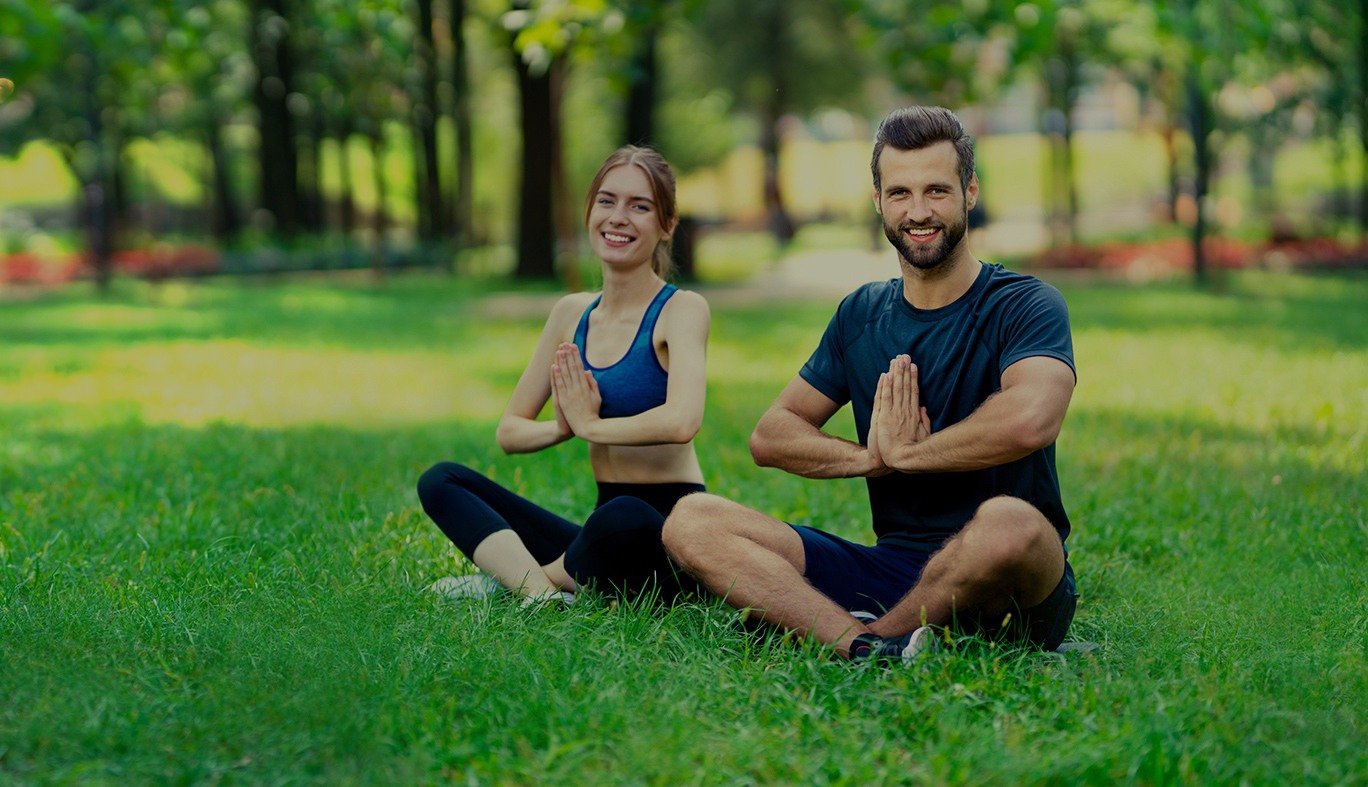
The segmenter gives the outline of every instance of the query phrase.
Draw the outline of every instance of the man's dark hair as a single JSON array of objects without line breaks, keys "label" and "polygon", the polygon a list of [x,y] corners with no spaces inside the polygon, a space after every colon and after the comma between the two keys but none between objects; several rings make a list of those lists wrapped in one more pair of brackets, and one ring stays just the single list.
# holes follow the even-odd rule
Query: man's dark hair
[{"label": "man's dark hair", "polygon": [[894,110],[887,115],[878,128],[871,163],[874,187],[877,193],[881,186],[879,163],[880,157],[886,145],[898,150],[919,150],[943,141],[952,142],[958,155],[961,188],[966,190],[975,170],[973,140],[956,116],[949,110],[942,107],[913,106]]}]

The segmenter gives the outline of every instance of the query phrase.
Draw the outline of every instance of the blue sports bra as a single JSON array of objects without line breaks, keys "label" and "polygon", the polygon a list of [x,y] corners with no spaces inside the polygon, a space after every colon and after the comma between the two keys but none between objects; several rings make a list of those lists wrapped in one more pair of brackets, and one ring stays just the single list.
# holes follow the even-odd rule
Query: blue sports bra
[{"label": "blue sports bra", "polygon": [[588,362],[586,349],[589,315],[601,300],[601,295],[586,309],[579,322],[574,335],[574,344],[579,348],[584,367],[591,372],[598,385],[601,399],[599,414],[603,419],[632,416],[661,405],[666,402],[668,374],[661,365],[655,351],[653,341],[654,330],[664,304],[679,289],[674,285],[666,283],[648,307],[630,347],[622,358],[610,366],[596,367]]}]

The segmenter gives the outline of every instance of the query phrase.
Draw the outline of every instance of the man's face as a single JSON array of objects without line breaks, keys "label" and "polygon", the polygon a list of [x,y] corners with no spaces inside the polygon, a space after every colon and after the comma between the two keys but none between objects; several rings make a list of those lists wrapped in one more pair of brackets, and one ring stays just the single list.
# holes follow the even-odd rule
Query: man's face
[{"label": "man's face", "polygon": [[978,186],[976,176],[972,178],[967,190],[961,189],[958,172],[958,156],[952,143],[946,141],[921,149],[908,151],[885,147],[880,155],[880,191],[875,193],[874,201],[882,217],[886,237],[909,265],[921,270],[933,270],[946,263],[961,244],[967,231],[967,215],[977,198]]}]

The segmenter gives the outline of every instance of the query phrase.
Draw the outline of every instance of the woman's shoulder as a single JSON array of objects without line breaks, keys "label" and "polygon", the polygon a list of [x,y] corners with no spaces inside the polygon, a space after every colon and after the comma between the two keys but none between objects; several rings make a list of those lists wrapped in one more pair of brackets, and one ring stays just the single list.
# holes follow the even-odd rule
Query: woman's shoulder
[{"label": "woman's shoulder", "polygon": [[586,309],[599,297],[600,293],[596,292],[573,292],[561,296],[553,306],[546,320],[547,328],[557,332],[562,332],[566,329],[572,329]]},{"label": "woman's shoulder", "polygon": [[691,290],[678,289],[665,304],[663,314],[669,315],[671,319],[700,319],[705,321],[710,318],[710,307],[705,297],[699,293]]},{"label": "woman's shoulder", "polygon": [[580,291],[565,294],[559,298],[553,307],[551,313],[552,317],[562,316],[572,314],[577,317],[599,297],[601,293],[594,291]]}]

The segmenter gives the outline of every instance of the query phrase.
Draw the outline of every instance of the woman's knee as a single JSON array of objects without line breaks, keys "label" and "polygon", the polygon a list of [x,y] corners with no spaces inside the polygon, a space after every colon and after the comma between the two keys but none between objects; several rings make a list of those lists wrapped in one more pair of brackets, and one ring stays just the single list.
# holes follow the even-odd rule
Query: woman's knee
[{"label": "woman's knee", "polygon": [[647,533],[658,541],[665,518],[652,506],[639,498],[624,496],[609,501],[591,513],[584,523],[580,538],[591,542],[616,537],[624,534]]},{"label": "woman's knee", "polygon": [[425,504],[440,492],[442,488],[450,484],[460,485],[467,474],[473,472],[463,465],[454,462],[444,461],[433,465],[421,475],[417,483],[417,490],[420,501]]}]

